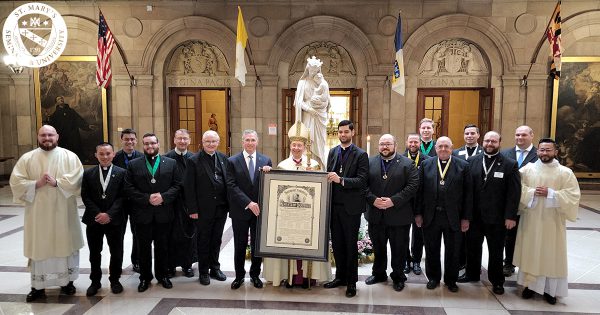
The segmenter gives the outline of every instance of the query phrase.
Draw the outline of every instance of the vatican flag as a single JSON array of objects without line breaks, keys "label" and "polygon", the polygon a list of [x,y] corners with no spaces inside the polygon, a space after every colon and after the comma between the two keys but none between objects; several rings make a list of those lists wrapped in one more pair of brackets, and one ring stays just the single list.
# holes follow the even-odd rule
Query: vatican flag
[{"label": "vatican flag", "polygon": [[399,14],[398,18],[398,22],[394,42],[395,46],[394,70],[392,78],[392,90],[402,95],[406,94],[405,93],[405,86],[404,67],[403,60],[401,26],[401,18]]},{"label": "vatican flag", "polygon": [[236,58],[235,73],[235,77],[240,82],[242,86],[245,86],[245,76],[247,72],[245,62],[245,49],[247,42],[248,37],[245,26],[241,9],[238,5],[237,37],[236,42]]}]

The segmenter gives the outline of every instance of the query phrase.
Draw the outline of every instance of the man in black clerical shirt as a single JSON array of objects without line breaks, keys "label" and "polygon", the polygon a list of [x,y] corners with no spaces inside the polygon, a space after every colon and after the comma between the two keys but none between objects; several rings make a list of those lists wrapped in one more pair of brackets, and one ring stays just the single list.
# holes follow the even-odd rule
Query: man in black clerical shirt
[{"label": "man in black clerical shirt", "polygon": [[426,274],[428,278],[427,289],[434,289],[440,284],[441,276],[441,261],[440,256],[442,235],[444,240],[444,282],[450,292],[458,292],[458,287],[456,283],[458,276],[458,244],[460,240],[460,232],[466,232],[469,227],[469,222],[472,216],[472,187],[468,161],[451,157],[452,149],[452,141],[447,137],[441,137],[437,140],[436,147],[437,158],[432,158],[423,162],[419,170],[421,181],[418,195],[416,223],[423,227],[426,255]]},{"label": "man in black clerical shirt", "polygon": [[419,124],[419,132],[421,139],[420,149],[423,155],[436,156],[436,152],[435,145],[436,141],[433,139],[434,129],[434,121],[428,118],[423,118]]},{"label": "man in black clerical shirt", "polygon": [[327,164],[328,180],[332,182],[331,233],[333,252],[336,263],[336,274],[334,280],[325,284],[324,288],[334,288],[343,285],[347,286],[346,297],[354,297],[356,293],[356,284],[358,276],[357,245],[361,216],[366,209],[366,201],[365,196],[368,178],[369,164],[367,153],[352,143],[352,138],[355,134],[353,122],[343,119],[338,125],[338,137],[341,143],[329,151]]},{"label": "man in black clerical shirt", "polygon": [[[422,273],[422,269],[420,265],[422,257],[424,244],[423,233],[422,227],[417,226],[413,219],[410,246],[407,250],[407,257],[403,272],[408,275],[412,269],[414,275],[419,275]],[[412,160],[416,167],[419,168],[424,160],[430,158],[430,156],[421,153],[420,147],[421,143],[419,134],[413,133],[407,135],[405,156]],[[414,207],[416,208],[416,198],[413,198],[412,202]]]},{"label": "man in black clerical shirt", "polygon": [[188,160],[188,167],[184,182],[186,201],[191,218],[196,222],[197,232],[197,245],[199,281],[202,285],[210,285],[210,278],[224,282],[227,278],[220,268],[219,257],[223,231],[229,208],[227,196],[226,180],[228,163],[226,155],[217,151],[220,140],[218,133],[212,130],[207,130],[202,137],[202,149]]},{"label": "man in black clerical shirt", "polygon": [[[122,149],[117,152],[113,160],[113,164],[127,170],[130,161],[143,156],[143,153],[136,150],[137,140],[136,132],[133,129],[127,128],[122,131],[120,136],[122,144]],[[124,235],[126,231],[127,223],[129,216],[130,227],[132,238],[131,261],[133,267],[133,271],[139,273],[139,266],[137,240],[135,229],[135,225],[133,221],[132,205],[127,196],[123,202],[124,213],[124,217],[122,226]]]},{"label": "man in black clerical shirt", "polygon": [[[169,240],[168,276],[171,277],[175,276],[176,267],[180,266],[186,277],[190,278],[194,276],[194,272],[192,268],[193,258],[195,251],[193,244],[193,240],[195,231],[195,227],[188,215],[188,210],[185,204],[184,190],[182,189],[174,205],[174,220],[171,229]],[[178,168],[184,178],[186,173],[187,159],[193,155],[188,149],[191,140],[189,131],[185,129],[180,129],[175,132],[173,141],[176,147],[172,150],[166,153],[165,156],[174,159],[177,163]]]},{"label": "man in black clerical shirt", "polygon": [[456,156],[468,161],[471,158],[483,152],[483,148],[479,145],[478,140],[480,137],[479,129],[476,125],[472,124],[467,124],[464,128],[463,134],[465,145],[457,149],[453,150],[452,155]]},{"label": "man in black clerical shirt", "polygon": [[85,170],[82,181],[81,196],[85,207],[85,211],[82,217],[82,221],[86,226],[86,236],[89,249],[89,257],[91,270],[90,275],[91,284],[87,291],[86,296],[96,295],[101,286],[102,271],[101,266],[101,254],[103,247],[103,238],[106,237],[110,253],[109,276],[111,291],[116,294],[120,293],[124,290],[119,280],[122,272],[123,248],[122,227],[124,216],[123,202],[124,198],[123,187],[126,170],[117,166],[112,163],[115,153],[112,145],[106,142],[97,145],[95,155],[99,163],[98,167],[92,167]]}]

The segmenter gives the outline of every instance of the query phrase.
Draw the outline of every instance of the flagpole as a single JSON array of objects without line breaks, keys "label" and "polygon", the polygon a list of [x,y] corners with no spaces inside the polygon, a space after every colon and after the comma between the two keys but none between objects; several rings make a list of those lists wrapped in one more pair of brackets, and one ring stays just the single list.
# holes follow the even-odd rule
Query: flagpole
[{"label": "flagpole", "polygon": [[546,39],[546,33],[548,29],[552,22],[554,16],[558,7],[561,3],[561,0],[558,0],[556,5],[551,16],[545,29],[544,30],[544,34],[538,44],[530,61],[530,66],[526,75],[523,76],[523,84],[526,85],[527,79],[529,75],[533,65],[535,63],[540,51],[541,47]]}]

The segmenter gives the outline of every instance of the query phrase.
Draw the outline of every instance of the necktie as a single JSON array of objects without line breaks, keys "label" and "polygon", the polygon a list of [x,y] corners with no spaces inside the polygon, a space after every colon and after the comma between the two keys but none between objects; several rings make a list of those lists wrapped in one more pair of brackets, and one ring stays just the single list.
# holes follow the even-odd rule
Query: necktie
[{"label": "necktie", "polygon": [[520,168],[524,159],[526,150],[519,150],[520,154],[518,158],[518,165]]},{"label": "necktie", "polygon": [[253,160],[253,156],[251,155],[249,155],[249,158],[250,160],[248,165],[250,178],[252,182],[254,181],[255,169],[255,165]]}]

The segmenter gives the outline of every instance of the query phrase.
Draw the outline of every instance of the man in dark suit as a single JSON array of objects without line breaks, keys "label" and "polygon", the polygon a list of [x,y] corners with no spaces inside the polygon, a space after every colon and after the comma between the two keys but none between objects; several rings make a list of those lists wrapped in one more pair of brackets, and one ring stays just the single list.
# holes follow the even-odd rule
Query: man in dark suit
[{"label": "man in dark suit", "polygon": [[[185,203],[184,192],[182,188],[174,204],[174,218],[169,237],[168,272],[169,278],[175,276],[176,267],[180,265],[185,276],[189,278],[194,277],[194,272],[192,268],[193,258],[195,249],[192,241],[195,237],[195,228],[194,223],[189,217],[188,210]],[[187,159],[193,155],[188,149],[191,140],[189,131],[185,129],[180,129],[175,132],[173,141],[176,147],[164,155],[175,160],[183,179],[186,173]]]},{"label": "man in dark suit", "polygon": [[428,118],[423,118],[419,124],[419,132],[421,139],[421,143],[420,148],[423,155],[436,156],[435,143],[437,142],[433,139],[434,129],[434,121]]},{"label": "man in dark suit", "polygon": [[338,125],[338,137],[341,143],[329,151],[327,164],[328,180],[333,183],[332,187],[331,228],[331,236],[333,252],[336,263],[336,274],[334,280],[325,284],[324,288],[333,288],[343,285],[347,285],[346,297],[354,297],[356,293],[356,284],[358,276],[357,245],[361,216],[366,209],[366,191],[369,172],[369,163],[367,153],[352,143],[352,138],[355,134],[353,122],[343,119]]},{"label": "man in dark suit", "polygon": [[493,293],[500,295],[504,293],[503,285],[505,280],[502,267],[504,241],[506,232],[516,226],[516,215],[521,193],[521,183],[517,162],[504,156],[499,153],[501,137],[497,132],[491,131],[485,134],[483,142],[484,154],[475,156],[469,160],[473,187],[473,218],[467,232],[467,244],[468,250],[466,271],[464,275],[458,278],[458,283],[480,281],[480,274],[482,255],[482,246],[484,237],[486,238],[489,256],[488,263],[488,277],[493,286]]},{"label": "man in dark suit", "polygon": [[441,240],[443,235],[445,249],[444,254],[444,283],[451,292],[458,292],[456,281],[458,277],[458,246],[460,239],[460,232],[466,232],[469,227],[469,222],[472,216],[472,187],[468,161],[451,157],[452,149],[452,143],[449,137],[441,137],[437,139],[436,148],[437,158],[432,158],[424,161],[419,170],[421,181],[418,195],[417,210],[418,214],[415,219],[418,225],[423,227],[426,255],[426,274],[428,278],[427,289],[434,289],[439,285],[441,277],[441,262],[440,258]]},{"label": "man in dark suit", "polygon": [[[471,158],[483,152],[482,147],[478,145],[478,140],[480,137],[479,129],[476,125],[472,124],[467,124],[464,128],[463,134],[465,145],[457,149],[453,150],[452,155],[463,159],[467,161]],[[461,237],[459,254],[459,270],[464,269],[466,265],[467,255],[467,245],[466,234],[462,233]]]},{"label": "man in dark suit", "polygon": [[[412,269],[414,275],[419,275],[422,273],[422,269],[420,265],[422,257],[424,244],[423,233],[422,227],[417,226],[413,218],[411,230],[411,243],[410,248],[407,248],[407,260],[403,272],[408,275]],[[421,142],[419,134],[412,133],[407,135],[405,155],[412,160],[416,167],[419,169],[423,161],[431,157],[421,153],[420,147]],[[413,198],[412,203],[415,210],[416,207],[416,202],[417,198]]]},{"label": "man in dark suit", "polygon": [[260,210],[258,203],[259,191],[259,177],[261,171],[270,171],[272,163],[270,158],[257,152],[258,136],[255,130],[244,130],[242,138],[243,151],[229,158],[228,162],[226,179],[231,218],[234,237],[234,261],[236,277],[231,285],[232,290],[238,289],[244,281],[246,271],[244,267],[246,248],[248,244],[248,231],[250,231],[251,262],[250,273],[251,281],[255,288],[262,288],[263,284],[259,277],[261,270],[262,258],[255,256],[256,229],[257,220]]},{"label": "man in dark suit", "polygon": [[[113,164],[126,170],[130,161],[143,156],[143,153],[135,150],[137,143],[137,134],[133,129],[127,128],[122,131],[120,136],[122,143],[122,149],[117,152],[113,160]],[[131,220],[133,217],[132,209],[133,205],[128,198],[125,198],[123,206],[124,210],[124,219],[122,227],[123,229],[123,237],[125,233],[127,225],[128,217],[131,219],[129,220],[132,237],[131,261],[134,272],[140,273],[138,256],[137,239],[135,231],[135,223]]]},{"label": "man in dark suit", "polygon": [[168,289],[172,288],[172,284],[167,275],[168,271],[168,234],[174,215],[173,207],[182,185],[182,180],[176,161],[170,158],[159,156],[159,143],[155,134],[148,133],[143,136],[144,157],[130,161],[125,180],[125,190],[133,205],[133,211],[138,241],[140,268],[140,283],[138,287],[139,293],[147,290],[153,277],[152,270],[152,243],[154,243],[154,272],[159,284]]},{"label": "man in dark suit", "polygon": [[457,149],[453,150],[452,155],[456,156],[468,161],[471,158],[483,152],[483,148],[478,144],[478,140],[480,137],[479,129],[476,125],[472,124],[467,124],[464,128],[463,134],[465,145]]},{"label": "man in dark suit", "polygon": [[228,208],[226,177],[228,168],[227,155],[217,151],[220,140],[219,136],[215,131],[209,130],[202,135],[202,149],[187,160],[188,166],[185,176],[184,186],[186,202],[190,216],[196,223],[196,233],[199,279],[200,283],[204,285],[210,285],[210,278],[224,282],[227,278],[220,268],[219,256],[224,226],[227,218]]},{"label": "man in dark suit", "polygon": [[[537,161],[537,148],[533,145],[534,131],[528,126],[524,125],[517,128],[515,132],[515,139],[516,145],[511,148],[503,150],[501,153],[506,157],[517,161],[519,169],[526,165]],[[513,257],[516,239],[517,230],[519,225],[519,216],[517,216],[516,224],[515,228],[508,230],[506,234],[505,243],[505,255],[503,271],[505,277],[510,277],[515,271],[515,267],[513,264]]]},{"label": "man in dark suit", "polygon": [[99,163],[99,167],[93,167],[85,170],[82,181],[81,196],[86,209],[81,220],[86,226],[86,236],[90,254],[89,258],[91,268],[90,279],[92,283],[87,290],[86,296],[96,295],[101,286],[100,280],[102,276],[101,263],[101,254],[103,246],[103,238],[106,237],[110,253],[109,276],[111,291],[116,294],[121,293],[123,288],[119,280],[122,272],[123,250],[122,225],[124,220],[123,199],[123,187],[126,170],[112,164],[114,149],[111,144],[106,142],[97,145],[95,155]]},{"label": "man in dark suit", "polygon": [[396,140],[391,134],[384,134],[379,140],[379,155],[369,159],[369,172],[367,194],[367,203],[368,209],[365,216],[369,224],[369,233],[373,246],[375,259],[372,270],[372,275],[365,280],[366,285],[387,281],[387,244],[389,239],[391,250],[391,260],[393,287],[396,292],[404,289],[406,278],[402,269],[406,263],[409,240],[410,227],[414,217],[414,203],[413,198],[418,190],[419,182],[419,175],[416,167],[411,159],[396,153]]}]

